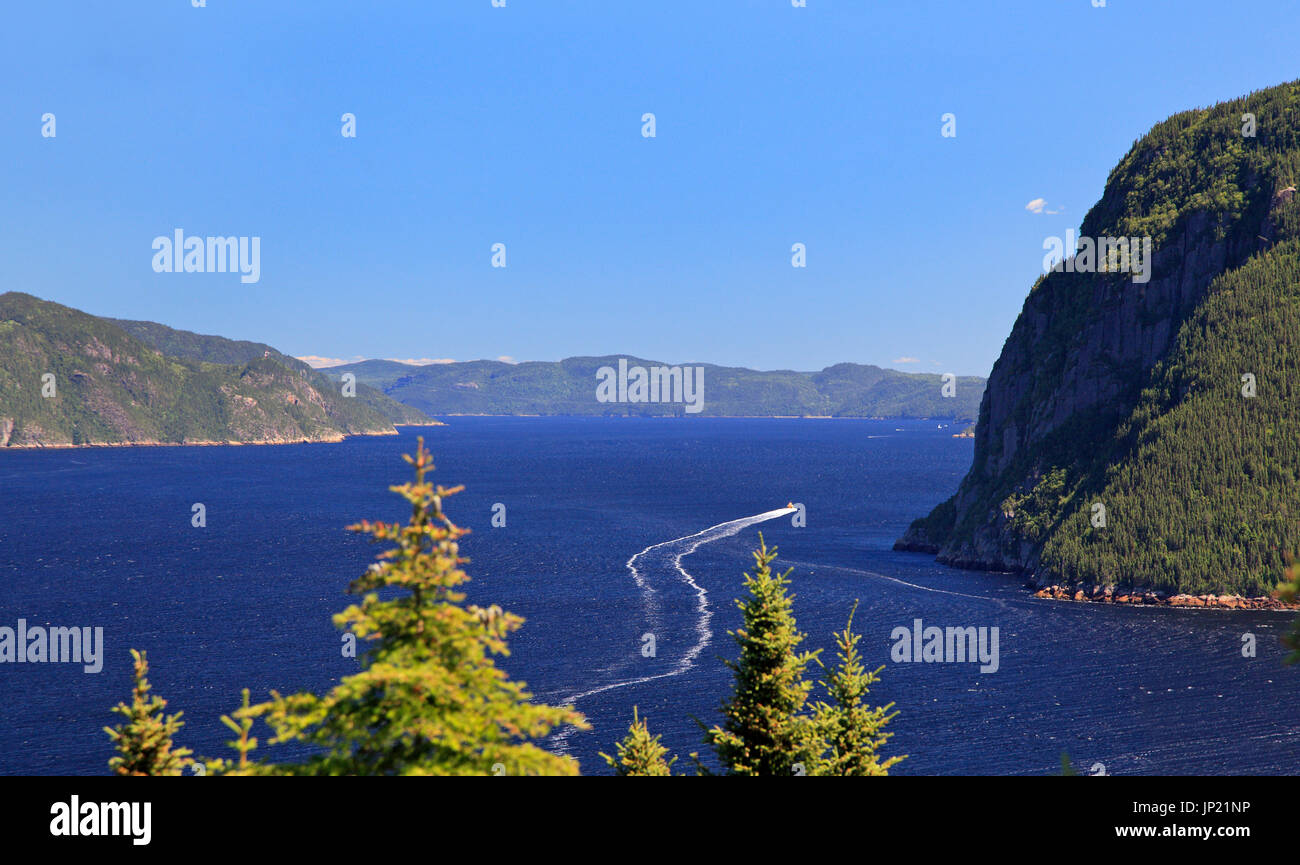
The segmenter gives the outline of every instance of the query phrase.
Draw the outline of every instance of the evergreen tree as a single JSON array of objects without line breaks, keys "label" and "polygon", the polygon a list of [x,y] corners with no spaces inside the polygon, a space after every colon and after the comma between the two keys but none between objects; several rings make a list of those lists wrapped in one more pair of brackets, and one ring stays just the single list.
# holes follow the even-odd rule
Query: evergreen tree
[{"label": "evergreen tree", "polygon": [[668,750],[663,746],[659,735],[650,736],[647,722],[639,718],[637,709],[634,705],[634,718],[626,736],[616,747],[617,757],[612,757],[602,752],[600,756],[613,768],[617,776],[671,776],[671,765],[676,762],[676,757],[666,760]]},{"label": "evergreen tree", "polygon": [[810,774],[832,776],[883,776],[888,774],[888,769],[906,757],[896,756],[881,760],[879,751],[893,734],[884,732],[884,728],[898,712],[890,712],[894,704],[873,708],[863,703],[870,686],[878,681],[883,665],[873,671],[866,671],[857,648],[861,636],[852,632],[852,621],[858,605],[856,601],[845,629],[836,635],[840,663],[820,684],[828,690],[832,703],[820,702],[814,707],[814,722],[826,746],[826,751],[816,762]]},{"label": "evergreen tree", "polygon": [[[1291,82],[1224,103],[1175,115],[1141,138],[1110,174],[1102,199],[1085,216],[1080,237],[1150,237],[1161,264],[1145,287],[1115,273],[1053,271],[1037,280],[1010,335],[988,396],[970,471],[957,494],[914,525],[909,540],[960,558],[973,548],[1008,551],[996,554],[1032,563],[1039,580],[1086,589],[1099,586],[1150,588],[1176,594],[1265,596],[1275,589],[1284,551],[1300,549],[1300,412],[1300,357],[1289,335],[1300,332],[1300,198],[1300,82]],[[1225,252],[1209,268],[1189,268],[1180,251],[1213,246]],[[1149,305],[1163,283],[1176,284],[1187,303]],[[1115,309],[1134,303],[1142,309],[1122,316],[1119,335],[1108,322]],[[1242,136],[1245,113],[1258,119],[1259,137]],[[1088,378],[1095,401],[1070,383]],[[1098,502],[1110,519],[1093,521]],[[1044,422],[1042,406],[1051,404],[1051,423]],[[1088,362],[1085,357],[1111,357],[1115,362]],[[1146,346],[1131,353],[1119,344]]]},{"label": "evergreen tree", "polygon": [[249,754],[258,747],[258,739],[250,735],[254,721],[250,709],[250,690],[246,688],[242,690],[242,707],[235,713],[239,720],[227,715],[221,716],[221,722],[236,734],[236,739],[225,744],[239,754],[238,760],[234,762],[222,759],[205,760],[206,773],[214,775],[238,775],[267,774],[271,773],[271,768],[257,765],[249,761]]},{"label": "evergreen tree", "polygon": [[[414,468],[414,482],[389,488],[410,503],[413,512],[407,525],[365,521],[349,529],[392,544],[348,590],[363,599],[334,618],[336,625],[370,642],[363,672],[347,677],[323,697],[305,692],[285,697],[273,692],[270,702],[240,708],[228,723],[239,735],[240,764],[229,768],[228,774],[366,774],[505,775],[578,774],[575,760],[549,753],[531,742],[560,726],[589,727],[577,711],[531,702],[523,684],[509,679],[490,656],[508,654],[506,638],[524,620],[497,607],[463,606],[464,594],[456,589],[468,580],[458,542],[469,530],[458,527],[443,513],[443,501],[464,488],[433,485],[424,478],[434,467],[421,437],[415,456],[404,457]],[[271,743],[297,742],[313,746],[320,752],[299,765],[249,764],[246,753],[257,745],[242,722],[262,717],[276,733]],[[382,588],[401,592],[380,599]]]},{"label": "evergreen tree", "polygon": [[771,564],[777,556],[777,548],[767,549],[760,532],[758,550],[753,553],[756,565],[753,576],[747,574],[744,585],[750,592],[748,599],[736,601],[743,614],[744,626],[731,633],[741,649],[738,663],[727,662],[735,677],[734,695],[722,707],[724,723],[707,731],[705,739],[730,775],[795,775],[800,764],[808,768],[825,747],[818,747],[816,732],[810,716],[803,712],[812,684],[804,679],[804,670],[819,653],[797,651],[806,636],[798,631],[792,611],[793,596],[787,593],[789,569],[783,574],[773,574]]},{"label": "evergreen tree", "polygon": [[174,747],[173,736],[185,725],[181,720],[181,711],[169,716],[163,714],[167,702],[156,695],[150,696],[151,686],[147,679],[148,666],[146,653],[131,649],[134,662],[134,683],[132,704],[119,703],[112,711],[127,719],[125,723],[104,728],[120,753],[108,761],[113,774],[125,776],[181,775],[192,762],[189,749]]}]

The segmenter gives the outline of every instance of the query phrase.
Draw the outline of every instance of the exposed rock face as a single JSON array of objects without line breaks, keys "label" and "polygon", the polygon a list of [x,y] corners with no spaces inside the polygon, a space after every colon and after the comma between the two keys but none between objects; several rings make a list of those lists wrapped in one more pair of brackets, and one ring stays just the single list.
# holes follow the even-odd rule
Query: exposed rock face
[{"label": "exposed rock face", "polygon": [[1286,603],[1270,596],[1244,597],[1237,595],[1192,595],[1183,593],[1175,594],[1157,590],[1094,585],[1086,589],[1052,584],[1040,587],[1031,581],[1030,588],[1035,589],[1033,596],[1046,599],[1098,602],[1128,605],[1154,605],[1197,608],[1268,610],[1294,610],[1298,605]]},{"label": "exposed rock face", "polygon": [[[155,322],[117,319],[103,319],[166,356],[195,361],[228,365],[244,365],[256,360],[268,360],[297,373],[319,393],[338,392],[339,388],[329,377],[298,359],[287,356],[268,345],[175,329]],[[356,382],[355,402],[384,416],[392,423],[411,424],[429,424],[434,423],[419,410],[401,404],[361,382]],[[299,405],[298,397],[286,394],[285,399],[288,405]],[[346,410],[343,414],[360,414]]]},{"label": "exposed rock face", "polygon": [[[1300,98],[1300,90],[1293,83],[1222,106],[1172,117],[1136,145],[1109,177],[1104,196],[1084,220],[1080,235],[1094,238],[1152,236],[1154,251],[1148,283],[1124,273],[1054,271],[1041,278],[1031,291],[991,373],[981,402],[972,467],[953,498],[913,524],[894,548],[937,553],[939,561],[963,568],[1027,572],[1042,596],[1107,602],[1262,608],[1270,599],[1176,591],[1183,572],[1179,547],[1161,551],[1164,581],[1115,593],[1128,550],[1109,551],[1121,570],[1086,586],[1064,578],[1042,554],[1070,518],[1076,539],[1090,500],[1076,495],[1106,487],[1112,469],[1132,456],[1135,410],[1148,408],[1153,390],[1169,386],[1168,368],[1188,335],[1179,331],[1196,316],[1198,327],[1215,327],[1199,318],[1218,280],[1268,256],[1294,238],[1300,210],[1294,184],[1298,131],[1292,107]],[[1242,141],[1238,118],[1256,102],[1266,111],[1279,104],[1268,146]],[[1288,252],[1258,269],[1275,284],[1284,279]],[[1226,440],[1238,434],[1226,421],[1215,431]],[[1094,549],[1098,542],[1079,540],[1070,551]],[[1230,388],[1237,372],[1214,372]],[[1149,513],[1131,507],[1125,518],[1144,519]],[[1184,362],[1180,388],[1195,377]],[[1213,488],[1189,490],[1213,501]],[[1269,467],[1281,477],[1290,477],[1290,467]],[[1154,595],[1154,585],[1174,586],[1176,590]],[[1237,357],[1229,340],[1220,355]],[[1292,493],[1283,489],[1276,498],[1288,504]],[[1157,530],[1151,525],[1137,532],[1151,538]],[[1186,189],[1188,176],[1200,187]],[[1295,335],[1276,335],[1284,344]],[[1277,291],[1268,300],[1278,306]]]},{"label": "exposed rock face", "polygon": [[[1235,268],[1266,244],[1254,233],[1267,231],[1267,225],[1242,226],[1229,237],[1217,240],[1211,215],[1197,211],[1154,254],[1153,278],[1145,284],[1106,274],[1078,274],[1074,280],[1046,280],[1029,297],[991,373],[982,401],[972,469],[954,498],[958,525],[986,502],[991,488],[1033,486],[1039,466],[1031,464],[1024,476],[1011,478],[1019,455],[1038,446],[1073,418],[1093,411],[1118,422],[1132,411],[1138,396],[1137,382],[1167,353],[1185,318],[1203,299],[1212,280],[1226,270]],[[979,522],[969,534],[954,534],[939,544],[912,527],[897,548],[936,551],[941,562],[969,569],[1033,570],[1039,545],[1010,531],[1008,515],[996,510],[978,516]],[[1062,291],[1077,291],[1081,283],[1087,286],[1089,314],[1066,350],[1058,375],[1044,388],[1041,347],[1055,339],[1051,324],[1063,307]]]},{"label": "exposed rock face", "polygon": [[343,397],[330,379],[281,356],[256,357],[243,363],[223,364],[163,355],[111,322],[21,293],[0,293],[0,447],[63,447],[85,445],[150,444],[271,443],[338,440],[349,434],[396,434],[391,420],[363,400]]}]

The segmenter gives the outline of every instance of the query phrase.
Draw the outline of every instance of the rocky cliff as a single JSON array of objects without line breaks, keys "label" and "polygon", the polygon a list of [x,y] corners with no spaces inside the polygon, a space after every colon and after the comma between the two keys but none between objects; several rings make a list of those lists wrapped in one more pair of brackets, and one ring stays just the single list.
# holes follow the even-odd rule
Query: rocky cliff
[{"label": "rocky cliff", "polygon": [[237,364],[221,364],[165,355],[107,320],[21,293],[0,293],[0,447],[62,447],[79,445],[251,443],[333,441],[352,434],[396,434],[392,422],[380,412],[357,399],[343,397],[328,379],[285,364],[269,353]]},{"label": "rocky cliff", "polygon": [[[1295,283],[1297,205],[1294,188],[1300,156],[1300,86],[1291,83],[1208,109],[1175,115],[1138,141],[1110,175],[1102,198],[1083,221],[1080,237],[1151,237],[1153,252],[1149,281],[1115,267],[1089,272],[1054,271],[1037,280],[989,377],[980,408],[973,465],[954,496],[911,526],[895,548],[936,552],[941,561],[961,567],[1026,571],[1041,585],[1145,587],[1169,593],[1192,590],[1262,592],[1281,574],[1281,552],[1297,541],[1279,514],[1300,514],[1300,491],[1291,480],[1300,470],[1300,439],[1293,422],[1296,413],[1281,395],[1300,385],[1300,370],[1291,358],[1273,349],[1295,339],[1288,322],[1300,319]],[[1233,487],[1260,482],[1255,463],[1264,474],[1262,494],[1235,495]],[[1268,394],[1244,395],[1244,374],[1267,385]],[[1256,136],[1243,135],[1245,115],[1255,116]]]}]

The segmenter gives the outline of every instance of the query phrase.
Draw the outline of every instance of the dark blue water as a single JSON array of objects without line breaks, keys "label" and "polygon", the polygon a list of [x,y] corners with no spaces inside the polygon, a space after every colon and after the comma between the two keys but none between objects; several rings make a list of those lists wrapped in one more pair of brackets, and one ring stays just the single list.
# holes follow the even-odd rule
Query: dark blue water
[{"label": "dark blue water", "polygon": [[[1286,773],[1297,771],[1300,721],[1288,710],[1300,671],[1282,667],[1277,636],[1290,620],[1283,614],[1119,608],[1035,600],[1014,577],[950,570],[926,556],[889,550],[908,522],[951,493],[970,461],[972,444],[927,421],[454,418],[449,425],[327,445],[106,449],[0,453],[0,624],[102,625],[108,649],[103,672],[87,676],[77,665],[0,664],[0,773],[103,773],[112,751],[102,726],[117,722],[109,707],[130,696],[130,647],[148,650],[155,691],[186,715],[180,742],[207,756],[227,756],[228,733],[217,718],[237,706],[240,692],[323,690],[358,667],[343,656],[330,617],[350,601],[343,590],[377,551],[342,527],[361,518],[404,519],[405,508],[385,487],[407,479],[400,457],[422,433],[435,453],[440,482],[469,486],[447,506],[454,519],[475,531],[467,540],[470,602],[497,603],[528,618],[503,665],[547,700],[595,690],[577,702],[594,729],[549,743],[576,756],[587,774],[607,771],[596,752],[613,750],[636,705],[677,754],[703,750],[693,716],[713,724],[731,678],[719,658],[737,654],[726,631],[739,623],[734,603],[760,529],[794,571],[795,613],[813,648],[827,646],[858,598],[857,624],[869,663],[888,664],[872,699],[898,704],[890,752],[911,755],[895,773],[1055,773],[1063,750],[1085,767],[1102,762],[1109,774]],[[1000,670],[985,675],[973,664],[891,664],[891,632],[917,618],[927,625],[1000,628]],[[700,547],[681,564],[705,595],[706,609],[666,554],[642,557],[649,599],[625,564],[645,548],[783,506],[789,499],[807,505],[807,528],[774,518]],[[1241,657],[1242,634],[1257,635],[1258,658]],[[207,528],[189,525],[194,502],[207,505]],[[641,657],[641,634],[657,635],[657,657]],[[507,526],[491,528],[492,504],[506,505]],[[712,637],[688,664],[705,621]]]}]

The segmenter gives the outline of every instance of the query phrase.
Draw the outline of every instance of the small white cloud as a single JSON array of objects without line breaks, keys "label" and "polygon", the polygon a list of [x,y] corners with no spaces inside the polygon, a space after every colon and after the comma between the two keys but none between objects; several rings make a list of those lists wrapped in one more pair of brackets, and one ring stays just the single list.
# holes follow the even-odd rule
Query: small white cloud
[{"label": "small white cloud", "polygon": [[909,357],[903,357],[895,358],[892,362],[896,364],[910,364],[919,362],[919,358]]},{"label": "small white cloud", "polygon": [[[315,368],[319,369],[360,362],[369,359],[359,355],[348,358],[336,358],[317,356],[300,356],[296,358]],[[455,363],[455,359],[443,358],[384,358],[387,360],[414,366],[421,366],[433,364],[448,364]]]},{"label": "small white cloud", "polygon": [[409,358],[405,359],[397,358],[385,358],[385,360],[416,366],[421,366],[439,364],[449,364],[456,363],[455,359],[443,358]]},{"label": "small white cloud", "polygon": [[1032,200],[1025,205],[1025,209],[1032,213],[1042,215],[1055,215],[1064,211],[1064,207],[1059,207],[1055,209],[1049,209],[1048,204],[1044,198],[1037,198]]},{"label": "small white cloud", "polygon": [[509,364],[518,364],[514,357],[507,355],[497,356],[497,361]]},{"label": "small white cloud", "polygon": [[360,356],[356,356],[352,358],[335,358],[316,356],[298,356],[297,359],[306,363],[310,366],[317,369],[332,367],[356,362],[366,359]]}]

